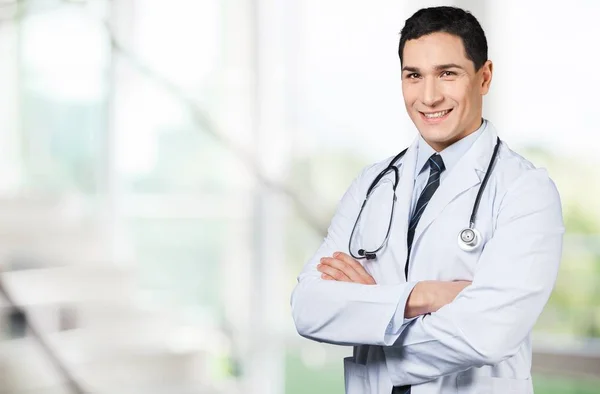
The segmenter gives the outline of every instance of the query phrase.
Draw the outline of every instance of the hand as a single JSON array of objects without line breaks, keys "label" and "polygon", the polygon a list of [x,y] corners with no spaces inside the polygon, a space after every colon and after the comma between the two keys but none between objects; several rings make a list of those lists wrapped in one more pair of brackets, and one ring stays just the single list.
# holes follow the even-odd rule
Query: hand
[{"label": "hand", "polygon": [[407,301],[405,309],[405,318],[410,318],[421,315],[434,312],[438,310],[442,307],[452,302],[461,291],[473,282],[467,281],[423,281],[416,284]]},{"label": "hand", "polygon": [[361,264],[350,256],[342,252],[335,252],[331,258],[325,257],[320,259],[320,264],[317,265],[317,270],[322,273],[321,278],[328,280],[342,281],[372,285],[376,284],[374,278],[369,274],[367,272]]}]

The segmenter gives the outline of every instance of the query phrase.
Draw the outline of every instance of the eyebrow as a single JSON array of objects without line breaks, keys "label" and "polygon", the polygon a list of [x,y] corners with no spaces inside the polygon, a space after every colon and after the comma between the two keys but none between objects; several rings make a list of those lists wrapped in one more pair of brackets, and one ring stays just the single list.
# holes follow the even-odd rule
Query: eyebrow
[{"label": "eyebrow", "polygon": [[[465,69],[461,66],[457,64],[451,63],[447,63],[449,64],[444,64],[433,66],[434,70],[439,71],[445,69],[453,68],[457,68],[463,70]],[[401,71],[414,72],[419,73],[420,69],[416,67],[408,66],[404,66]]]}]

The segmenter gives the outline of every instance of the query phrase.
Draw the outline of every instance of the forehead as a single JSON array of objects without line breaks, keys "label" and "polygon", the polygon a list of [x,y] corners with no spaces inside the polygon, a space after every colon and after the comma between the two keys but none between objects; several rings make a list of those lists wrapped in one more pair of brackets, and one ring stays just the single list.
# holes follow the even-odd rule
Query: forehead
[{"label": "forehead", "polygon": [[446,33],[437,32],[414,39],[406,41],[403,51],[403,66],[422,68],[427,69],[436,65],[454,63],[466,67],[473,63],[467,58],[462,40],[460,37]]}]

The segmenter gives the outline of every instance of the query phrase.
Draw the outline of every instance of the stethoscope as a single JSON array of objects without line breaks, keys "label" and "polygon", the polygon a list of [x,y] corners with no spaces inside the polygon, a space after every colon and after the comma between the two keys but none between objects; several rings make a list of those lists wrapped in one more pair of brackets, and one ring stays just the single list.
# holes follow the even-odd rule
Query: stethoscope
[{"label": "stethoscope", "polygon": [[[364,259],[371,260],[376,258],[376,255],[388,242],[391,230],[396,200],[396,189],[399,183],[399,171],[396,162],[402,158],[408,149],[407,148],[394,157],[388,166],[378,174],[368,188],[366,195],[353,227],[348,246],[350,254],[354,259]],[[358,223],[369,198],[381,179],[390,173],[394,174],[392,206],[387,231],[384,239],[380,246],[373,250],[359,249],[356,256],[353,252],[352,245],[352,241]],[[474,251],[481,245],[482,239],[481,233],[475,227],[476,216],[482,195],[493,169],[494,164],[496,160],[501,141],[498,137],[495,146],[483,180],[476,197],[468,227],[461,230],[458,235],[458,245],[461,250],[468,252]]]}]

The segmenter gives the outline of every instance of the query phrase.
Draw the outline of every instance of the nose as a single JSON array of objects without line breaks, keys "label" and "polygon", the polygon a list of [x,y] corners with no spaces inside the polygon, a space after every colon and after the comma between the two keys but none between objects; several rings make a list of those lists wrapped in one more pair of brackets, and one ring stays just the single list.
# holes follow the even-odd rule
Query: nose
[{"label": "nose", "polygon": [[429,78],[425,78],[423,85],[422,98],[422,103],[429,107],[434,107],[438,104],[443,100],[443,96],[440,90],[436,79]]}]

